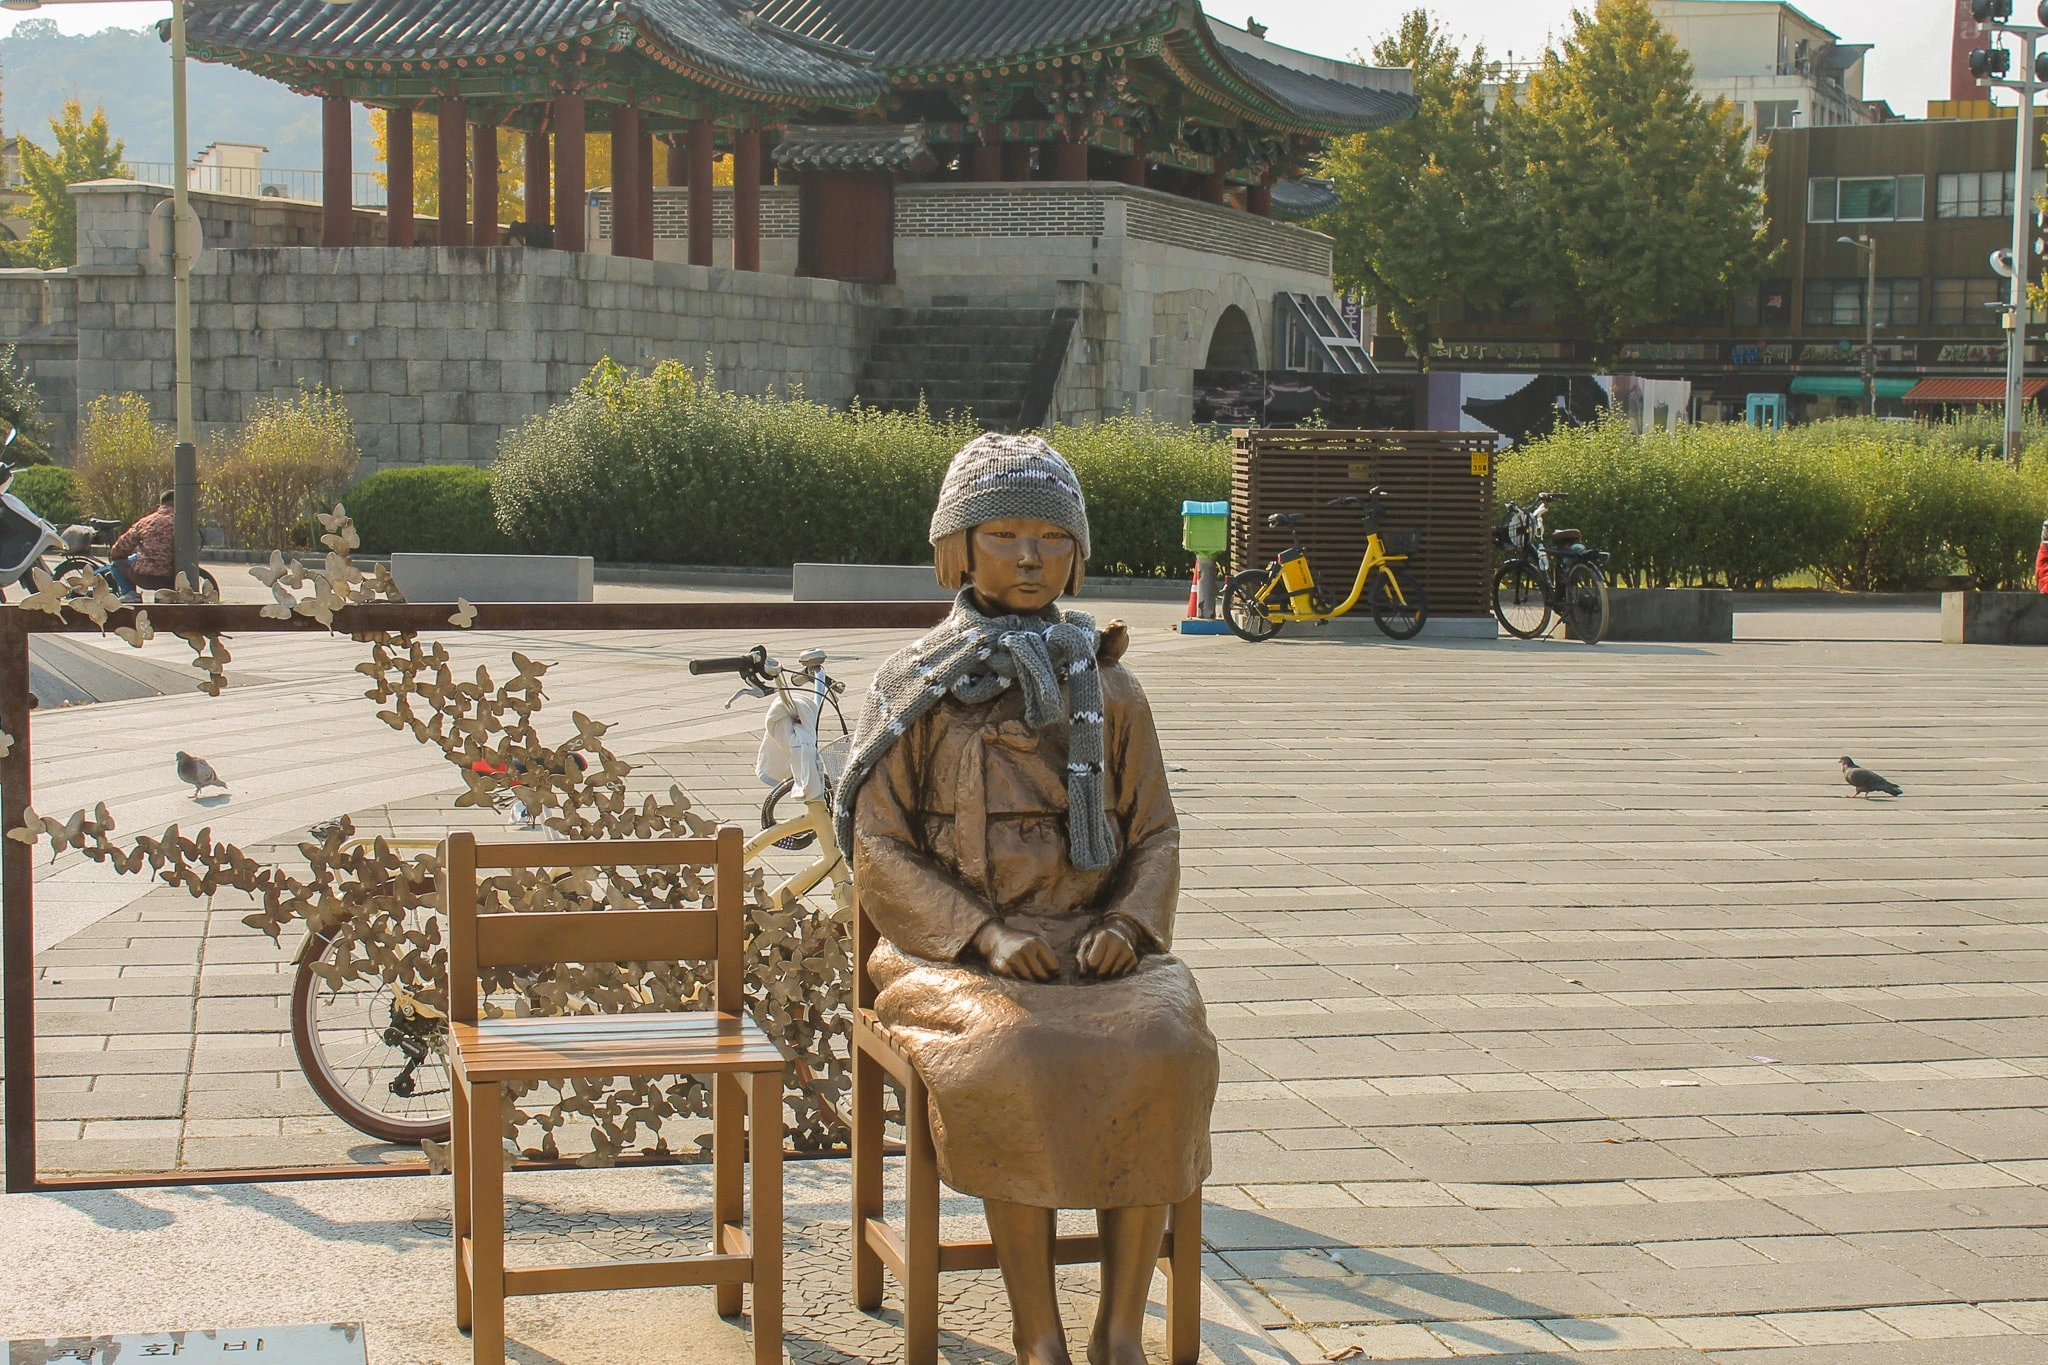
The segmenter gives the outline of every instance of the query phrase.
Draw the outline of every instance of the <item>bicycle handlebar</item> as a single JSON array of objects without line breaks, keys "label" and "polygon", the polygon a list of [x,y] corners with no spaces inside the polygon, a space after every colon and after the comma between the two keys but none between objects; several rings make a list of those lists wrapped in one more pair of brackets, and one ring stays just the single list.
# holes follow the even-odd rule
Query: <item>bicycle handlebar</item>
[{"label": "bicycle handlebar", "polygon": [[766,670],[768,663],[765,647],[757,646],[745,656],[698,659],[689,661],[687,666],[690,673],[697,676],[722,673],[759,674]]}]

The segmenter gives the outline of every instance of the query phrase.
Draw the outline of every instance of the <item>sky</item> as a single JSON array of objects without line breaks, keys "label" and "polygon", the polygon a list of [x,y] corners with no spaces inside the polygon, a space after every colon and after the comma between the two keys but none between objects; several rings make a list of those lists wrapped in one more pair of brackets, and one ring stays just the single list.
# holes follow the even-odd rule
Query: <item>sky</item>
[{"label": "sky", "polygon": [[[1798,8],[1848,42],[1874,42],[1866,74],[1865,97],[1888,100],[1895,111],[1909,117],[1924,116],[1926,100],[1946,97],[1950,0],[1799,0]],[[1366,50],[1415,4],[1391,0],[1204,0],[1210,12],[1235,24],[1243,21],[1242,9],[1269,26],[1270,40],[1339,58]],[[1537,57],[1551,34],[1568,30],[1572,5],[1565,0],[1437,0],[1431,7],[1452,32],[1483,41],[1493,56]],[[67,33],[90,33],[109,26],[137,27],[168,15],[170,6],[158,3],[52,4],[35,16],[52,19]],[[10,13],[0,18],[0,35],[25,16]]]}]

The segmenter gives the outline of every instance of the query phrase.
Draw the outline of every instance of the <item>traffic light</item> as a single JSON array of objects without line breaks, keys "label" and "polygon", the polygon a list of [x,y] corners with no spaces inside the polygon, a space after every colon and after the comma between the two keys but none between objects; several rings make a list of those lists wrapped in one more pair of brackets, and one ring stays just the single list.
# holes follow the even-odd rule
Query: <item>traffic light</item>
[{"label": "traffic light", "polygon": [[2010,19],[2012,12],[2012,0],[1971,0],[1971,15],[1979,23],[2002,23]]},{"label": "traffic light", "polygon": [[1968,66],[1972,75],[1980,80],[2005,77],[2010,69],[2011,53],[2002,47],[1973,50],[1968,56]]},{"label": "traffic light", "polygon": [[[2035,79],[2039,82],[2048,83],[2048,49],[2036,54],[2034,67]],[[2048,0],[2042,0],[2043,8],[2048,10]]]}]

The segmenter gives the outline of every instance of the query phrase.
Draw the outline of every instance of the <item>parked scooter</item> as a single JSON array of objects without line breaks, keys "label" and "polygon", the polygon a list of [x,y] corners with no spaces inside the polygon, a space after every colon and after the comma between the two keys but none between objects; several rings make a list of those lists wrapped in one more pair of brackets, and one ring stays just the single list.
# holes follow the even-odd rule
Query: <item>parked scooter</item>
[{"label": "parked scooter", "polygon": [[[13,463],[0,462],[0,601],[5,601],[5,588],[19,583],[49,552],[64,545],[62,534],[8,490],[17,468]],[[0,453],[14,444],[19,430],[10,430],[0,442]]]}]

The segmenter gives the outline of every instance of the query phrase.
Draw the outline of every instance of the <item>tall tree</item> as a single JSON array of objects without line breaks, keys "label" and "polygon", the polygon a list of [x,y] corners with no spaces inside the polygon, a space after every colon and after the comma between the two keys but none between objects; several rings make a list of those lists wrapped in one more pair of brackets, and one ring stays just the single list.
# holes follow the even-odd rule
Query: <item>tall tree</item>
[{"label": "tall tree", "polygon": [[1759,278],[1770,257],[1762,191],[1764,153],[1747,148],[1742,116],[1724,98],[1707,105],[1693,90],[1691,62],[1642,0],[1599,0],[1593,12],[1573,11],[1573,31],[1520,90],[1502,93],[1496,116],[1503,156],[1504,201],[1524,290],[1583,323],[1593,338],[1596,359],[1610,359],[1617,342],[1631,329],[1717,304]]},{"label": "tall tree", "polygon": [[123,142],[111,138],[104,110],[97,106],[88,120],[78,98],[65,100],[61,117],[49,119],[55,150],[48,151],[23,136],[19,143],[21,173],[32,198],[28,214],[33,228],[24,242],[6,244],[6,258],[9,264],[57,268],[76,264],[76,209],[67,187],[75,183],[127,175]]},{"label": "tall tree", "polygon": [[1491,228],[1498,204],[1497,148],[1486,106],[1487,67],[1481,46],[1465,56],[1424,9],[1405,14],[1397,31],[1375,45],[1372,56],[1379,66],[1412,66],[1420,107],[1416,117],[1335,142],[1324,161],[1323,172],[1335,181],[1343,203],[1316,224],[1335,238],[1334,265],[1338,286],[1367,294],[1384,308],[1420,363],[1427,367],[1434,308],[1448,299],[1493,303],[1500,295],[1500,250]]}]

